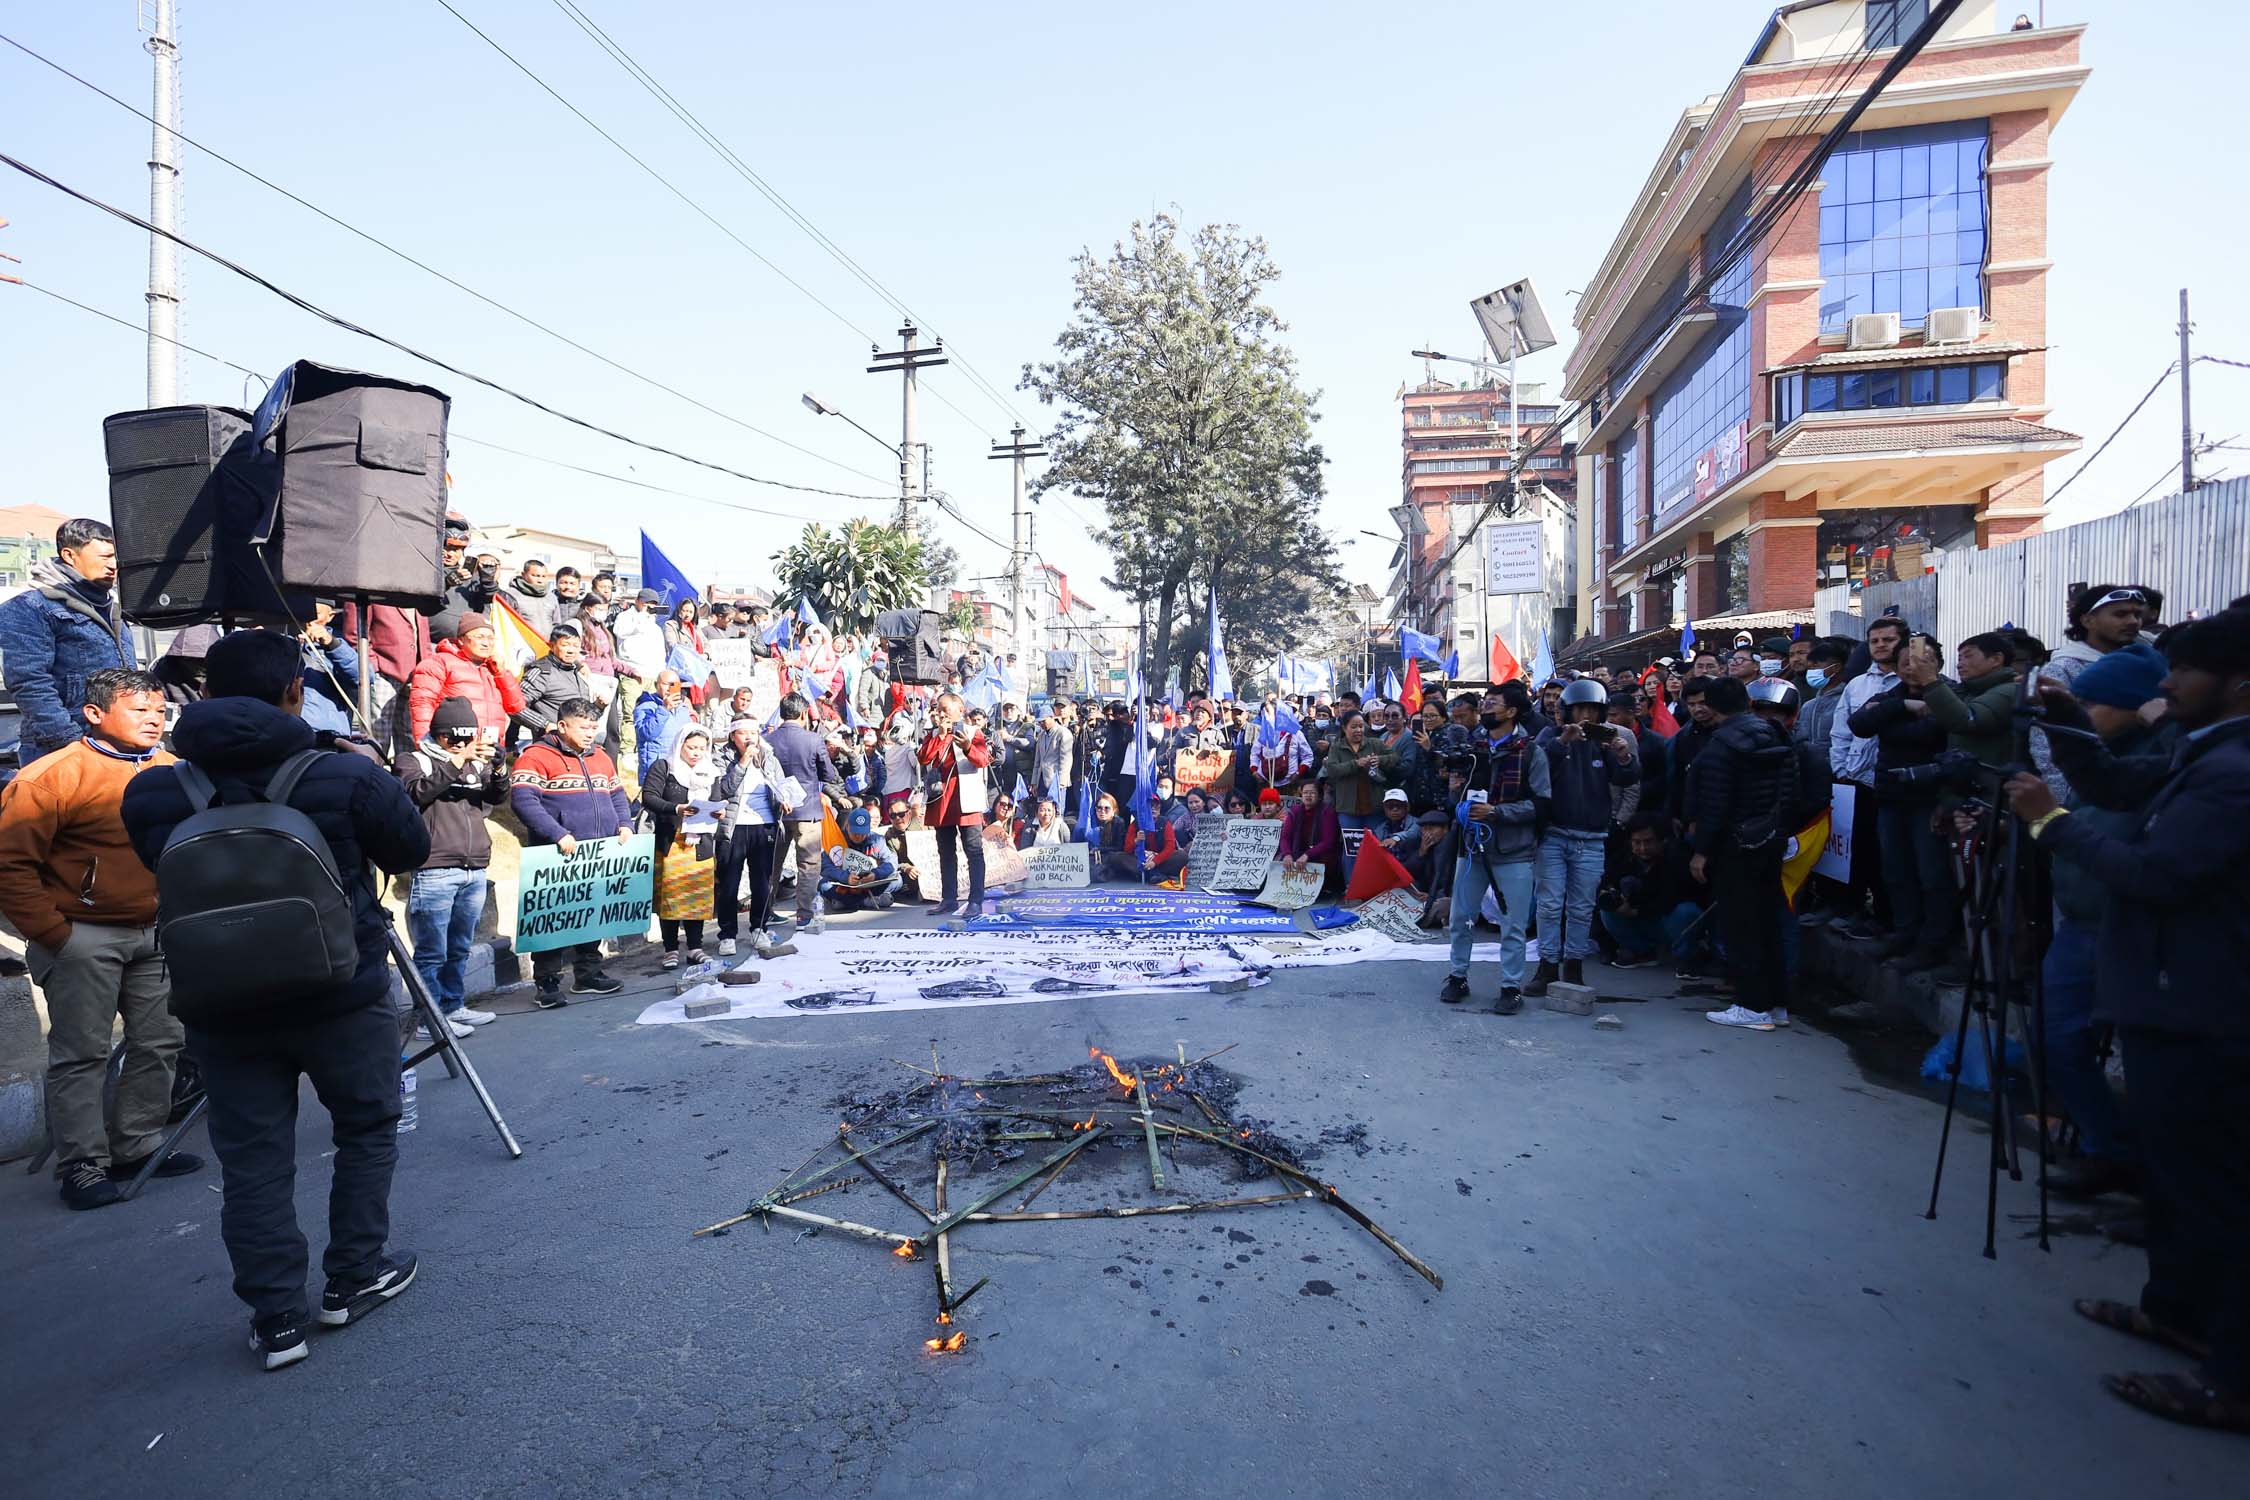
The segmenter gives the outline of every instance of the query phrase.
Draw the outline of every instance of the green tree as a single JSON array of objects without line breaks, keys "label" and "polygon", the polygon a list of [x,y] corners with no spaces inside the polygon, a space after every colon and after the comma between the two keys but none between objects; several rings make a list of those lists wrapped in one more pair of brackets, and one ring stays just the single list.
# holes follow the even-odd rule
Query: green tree
[{"label": "green tree", "polygon": [[891,527],[857,518],[834,532],[821,523],[809,523],[797,540],[773,555],[777,580],[777,604],[807,599],[831,630],[855,632],[871,631],[875,618],[886,611],[919,606],[926,583],[925,544]]},{"label": "green tree", "polygon": [[1317,524],[1325,456],[1311,438],[1315,397],[1298,386],[1295,356],[1277,340],[1287,327],[1262,297],[1278,273],[1264,242],[1231,226],[1206,226],[1185,240],[1172,215],[1134,224],[1106,259],[1084,250],[1074,261],[1074,316],[1058,337],[1056,359],[1024,370],[1021,386],[1060,410],[1037,491],[1062,490],[1103,501],[1108,523],[1096,534],[1114,558],[1107,585],[1151,607],[1151,683],[1163,683],[1179,645],[1202,638],[1205,615],[1187,609],[1191,596],[1217,591],[1223,615],[1247,632],[1231,649],[1250,655],[1288,637],[1288,620],[1324,591],[1340,587],[1332,545]]}]

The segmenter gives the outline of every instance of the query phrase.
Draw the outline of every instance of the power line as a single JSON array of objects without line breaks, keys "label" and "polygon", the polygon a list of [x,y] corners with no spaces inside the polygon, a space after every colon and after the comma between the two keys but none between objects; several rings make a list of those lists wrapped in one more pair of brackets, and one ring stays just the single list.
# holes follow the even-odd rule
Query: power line
[{"label": "power line", "polygon": [[594,359],[608,367],[755,434],[848,473],[880,483],[882,476],[858,469],[750,423],[606,355],[519,310],[504,303],[310,201],[217,150],[178,131],[163,126],[151,115],[12,37],[0,34],[1,41],[140,119],[164,129],[176,139],[365,242],[506,315]]},{"label": "power line", "polygon": [[[2108,448],[2179,368],[2176,360],[2169,363],[2140,399],[2096,449],[2045,500],[2051,507],[2060,497]],[[2176,460],[2171,469],[2177,470],[2180,464]]]},{"label": "power line", "polygon": [[64,183],[2,151],[0,162],[39,182],[151,234],[157,234],[260,287],[329,324],[370,339],[434,367],[473,382],[572,425],[633,446],[760,485],[854,500],[885,500],[889,497],[861,494],[765,478],[625,434],[564,411],[517,390],[335,314],[234,261],[135,215]]}]

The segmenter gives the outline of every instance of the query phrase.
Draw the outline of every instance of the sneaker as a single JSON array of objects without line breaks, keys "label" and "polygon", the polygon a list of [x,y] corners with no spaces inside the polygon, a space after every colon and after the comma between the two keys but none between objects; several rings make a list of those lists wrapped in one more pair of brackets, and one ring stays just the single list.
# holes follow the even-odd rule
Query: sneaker
[{"label": "sneaker", "polygon": [[730,937],[723,937],[719,940],[717,951],[720,958],[734,958],[737,953],[737,939]]},{"label": "sneaker", "polygon": [[[751,940],[754,954],[760,958],[766,958],[771,956],[773,946],[770,934],[761,928],[753,936]],[[726,952],[726,946],[722,943],[722,952]]]},{"label": "sneaker", "polygon": [[1467,976],[1449,974],[1441,988],[1439,998],[1444,1004],[1463,1004],[1469,997],[1470,991]]},{"label": "sneaker", "polygon": [[62,1165],[60,1194],[65,1205],[74,1210],[89,1210],[122,1202],[122,1191],[101,1165],[89,1159],[78,1159]]},{"label": "sneaker", "polygon": [[1785,1007],[1776,1006],[1769,1009],[1766,1015],[1775,1028],[1785,1028],[1791,1024],[1789,1014]]},{"label": "sneaker", "polygon": [[604,972],[598,970],[588,976],[574,979],[573,987],[576,992],[598,995],[610,995],[620,992],[624,987],[622,982]]},{"label": "sneaker", "polygon": [[249,1348],[262,1358],[264,1370],[272,1372],[307,1358],[310,1347],[305,1343],[303,1318],[298,1313],[284,1313],[252,1320]]},{"label": "sneaker", "polygon": [[548,1010],[565,1007],[568,1003],[562,992],[560,979],[557,977],[538,981],[534,995],[539,1008]]},{"label": "sneaker", "polygon": [[1523,990],[1511,986],[1503,988],[1491,1011],[1494,1015],[1511,1016],[1520,1013],[1524,1007]]},{"label": "sneaker", "polygon": [[1522,987],[1523,993],[1535,997],[1545,995],[1550,984],[1561,978],[1559,967],[1553,962],[1542,960],[1531,979]]},{"label": "sneaker", "polygon": [[1561,966],[1561,982],[1577,985],[1584,985],[1583,967],[1583,959],[1565,959]]},{"label": "sneaker", "polygon": [[480,1027],[491,1023],[498,1018],[496,1013],[466,1006],[450,1013],[450,1020],[473,1027]]},{"label": "sneaker", "polygon": [[797,924],[797,933],[804,935],[819,935],[825,930],[825,920],[823,916],[816,914],[808,918],[799,918]]},{"label": "sneaker", "polygon": [[[454,1017],[447,1016],[447,1027],[456,1039],[469,1037],[473,1031],[473,1026]],[[417,1026],[414,1034],[417,1041],[426,1042],[433,1040],[426,1022]]]},{"label": "sneaker", "polygon": [[1705,1019],[1719,1025],[1762,1031],[1775,1030],[1775,1023],[1767,1013],[1749,1010],[1736,1003],[1721,1011],[1705,1012]]},{"label": "sneaker", "polygon": [[412,1253],[380,1255],[371,1276],[352,1282],[329,1281],[317,1317],[321,1324],[330,1327],[346,1326],[403,1292],[413,1283],[417,1270],[417,1259]]},{"label": "sneaker", "polygon": [[661,960],[661,968],[668,971],[677,969],[680,964],[680,954],[675,950],[666,950],[663,954]]},{"label": "sneaker", "polygon": [[1618,969],[1630,969],[1648,967],[1654,964],[1656,960],[1654,954],[1621,951],[1616,955],[1608,960],[1609,966]]},{"label": "sneaker", "polygon": [[[151,1175],[157,1178],[175,1177],[195,1173],[204,1167],[204,1158],[192,1153],[175,1150],[160,1163]],[[138,1175],[148,1158],[144,1157],[132,1160],[112,1162],[107,1169],[108,1176],[114,1181],[129,1181]]]}]

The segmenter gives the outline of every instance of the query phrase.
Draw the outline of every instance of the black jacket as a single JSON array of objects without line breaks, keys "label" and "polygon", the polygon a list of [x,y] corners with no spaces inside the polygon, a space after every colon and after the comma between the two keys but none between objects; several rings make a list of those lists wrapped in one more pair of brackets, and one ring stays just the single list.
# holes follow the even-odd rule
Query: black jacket
[{"label": "black jacket", "polygon": [[2250,1041],[2250,719],[2234,719],[2177,743],[2170,774],[2130,832],[2106,831],[2096,819],[2072,813],[2049,824],[2038,841],[2059,861],[2071,864],[2098,881],[2109,899],[2099,933],[2096,962],[2097,1016],[2118,1025],[2235,1042]]},{"label": "black jacket", "polygon": [[1690,719],[1668,742],[1666,747],[1663,801],[1665,808],[1683,821],[1693,816],[1693,803],[1688,784],[1693,763],[1710,742],[1712,733]]},{"label": "black jacket", "polygon": [[[399,782],[371,758],[341,749],[311,766],[299,782],[289,804],[310,817],[327,841],[352,900],[359,965],[352,979],[329,991],[307,995],[280,1013],[228,1013],[220,1029],[238,1031],[317,1020],[388,1000],[389,917],[378,901],[368,864],[395,875],[420,867],[431,854],[430,837],[421,816]],[[211,777],[223,800],[250,800],[283,761],[302,750],[336,742],[272,704],[229,696],[187,705],[173,734],[177,752]],[[192,807],[176,776],[167,768],[151,768],[128,782],[121,804],[121,816],[136,853],[152,870],[175,827],[191,815]],[[212,1017],[179,1014],[188,1026],[204,1025]]]},{"label": "black jacket", "polygon": [[549,654],[534,661],[525,668],[520,680],[524,703],[523,709],[516,715],[515,723],[527,727],[534,739],[552,729],[558,724],[562,704],[574,698],[593,699],[592,684],[582,664],[568,667]]},{"label": "black jacket", "polygon": [[1797,765],[1788,736],[1775,725],[1747,711],[1721,721],[1696,759],[1691,812],[1695,825],[1692,841],[1695,852],[1708,855],[1759,841],[1759,836],[1777,829],[1783,841],[1796,830],[1784,827],[1797,797]]},{"label": "black jacket", "polygon": [[1881,772],[1931,764],[1947,744],[1947,730],[1930,714],[1915,714],[1906,706],[1910,699],[1919,699],[1922,691],[1902,682],[1864,703],[1847,721],[1853,733],[1877,740],[1876,789],[1881,801],[1935,806],[1940,791],[1936,786],[1902,787]]},{"label": "black jacket", "polygon": [[430,853],[422,869],[486,869],[493,848],[486,812],[508,798],[509,782],[505,771],[487,760],[457,767],[443,750],[429,743],[395,757],[393,768],[410,800],[420,811],[430,839]]},{"label": "black jacket", "polygon": [[[668,758],[660,758],[652,764],[641,790],[642,806],[650,813],[656,849],[660,851],[670,849],[675,842],[682,813],[692,799],[689,789],[672,770]],[[715,778],[713,788],[705,800],[717,800],[719,783]]]}]

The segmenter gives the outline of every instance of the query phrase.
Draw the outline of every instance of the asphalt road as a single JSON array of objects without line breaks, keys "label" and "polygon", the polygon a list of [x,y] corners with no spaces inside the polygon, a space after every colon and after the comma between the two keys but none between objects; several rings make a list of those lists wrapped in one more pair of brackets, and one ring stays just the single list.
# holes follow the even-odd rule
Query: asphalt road
[{"label": "asphalt road", "polygon": [[[1650,1000],[1615,1006],[1623,1031],[1537,1010],[1509,1020],[1434,1004],[1436,965],[1395,963],[1290,972],[1257,991],[636,1028],[650,990],[488,1026],[471,1045],[529,1154],[506,1161],[463,1086],[428,1077],[393,1196],[395,1239],[423,1256],[416,1288],[281,1374],[256,1370],[229,1287],[211,1175],[155,1183],[136,1203],[87,1215],[61,1211],[48,1181],[0,1171],[0,1433],[7,1494],[1032,1496],[1087,1494],[1554,1496],[2242,1495],[2250,1448],[2134,1414],[2100,1391],[2099,1371],[2181,1365],[2070,1315],[2073,1294],[2134,1295],[2139,1257],[2078,1235],[2043,1256],[2011,1217],[2032,1207],[2029,1187],[2003,1184],[2001,1258],[1981,1259],[1984,1136],[1960,1136],[1940,1221],[1922,1219],[1940,1110],[1808,1026],[1764,1036],[1719,1030],[1646,972],[1603,977]],[[992,1277],[960,1317],[972,1341],[959,1356],[930,1356],[931,1275],[860,1241],[781,1229],[689,1238],[781,1179],[835,1125],[839,1096],[893,1080],[935,1040],[950,1069],[1034,1072],[1076,1063],[1092,1040],[1128,1059],[1239,1044],[1224,1060],[1247,1081],[1240,1107],[1309,1140],[1325,1127],[1365,1121],[1372,1150],[1331,1149],[1317,1168],[1446,1277],[1439,1293],[1334,1209],[1299,1204],[1164,1219],[977,1226],[956,1238],[955,1285]],[[1146,1198],[1145,1157],[1123,1151],[1040,1200],[1043,1208]],[[319,1254],[326,1118],[307,1099],[298,1196]],[[864,1186],[804,1205],[904,1229],[907,1210]]]}]

